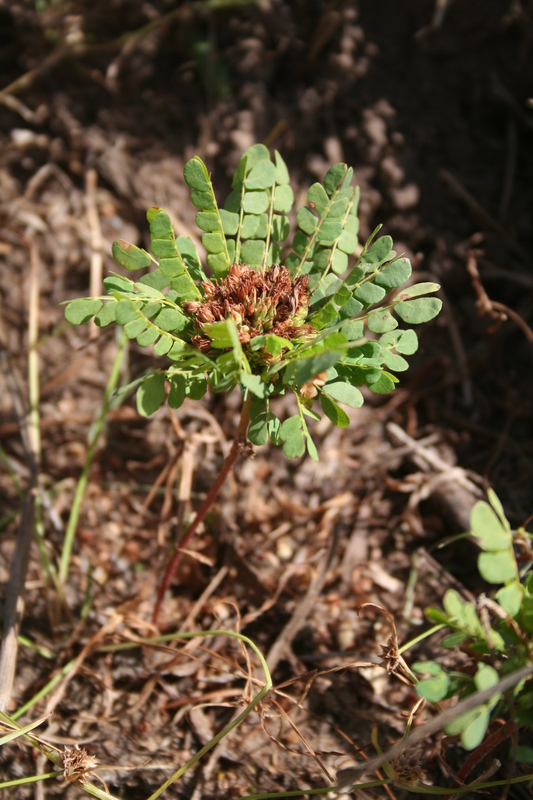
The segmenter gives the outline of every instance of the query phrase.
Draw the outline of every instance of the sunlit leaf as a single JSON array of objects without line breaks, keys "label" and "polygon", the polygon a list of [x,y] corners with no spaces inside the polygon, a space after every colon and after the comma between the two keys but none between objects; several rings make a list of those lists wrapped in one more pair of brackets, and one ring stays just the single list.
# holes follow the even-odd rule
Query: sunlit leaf
[{"label": "sunlit leaf", "polygon": [[516,562],[513,553],[509,551],[502,551],[500,552],[485,552],[480,554],[478,558],[478,567],[480,574],[487,582],[495,584],[502,584],[513,580],[517,574],[516,569]]},{"label": "sunlit leaf", "polygon": [[66,306],[65,315],[67,321],[74,325],[80,325],[85,323],[94,317],[99,312],[103,305],[102,301],[92,298],[80,298],[71,302]]},{"label": "sunlit leaf", "polygon": [[512,545],[512,538],[510,532],[503,526],[499,517],[490,505],[483,501],[479,501],[475,504],[471,513],[470,522],[471,533],[478,538],[480,544],[484,550],[495,551],[508,550]]},{"label": "sunlit leaf", "polygon": [[404,321],[410,324],[419,324],[429,321],[438,315],[442,306],[442,301],[437,298],[421,298],[399,303],[394,307],[395,313]]},{"label": "sunlit leaf", "polygon": [[327,393],[329,397],[339,402],[354,408],[362,407],[364,399],[359,389],[346,382],[337,381],[332,383],[328,383],[323,387],[323,391]]},{"label": "sunlit leaf", "polygon": [[296,458],[302,456],[305,451],[305,438],[303,432],[300,430],[294,433],[285,440],[283,444],[283,453],[289,458]]},{"label": "sunlit leaf", "polygon": [[325,392],[320,392],[320,402],[322,409],[326,415],[337,427],[342,428],[348,427],[350,421],[349,417],[344,410],[333,401]]},{"label": "sunlit leaf", "polygon": [[117,262],[121,266],[129,270],[135,270],[148,267],[151,263],[151,259],[145,251],[140,248],[121,239],[113,242],[112,247],[112,253],[113,257]]}]

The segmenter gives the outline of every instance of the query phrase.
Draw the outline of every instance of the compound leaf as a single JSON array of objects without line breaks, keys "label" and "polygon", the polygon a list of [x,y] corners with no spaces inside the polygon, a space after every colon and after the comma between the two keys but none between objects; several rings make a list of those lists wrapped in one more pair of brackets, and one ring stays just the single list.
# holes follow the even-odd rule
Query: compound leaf
[{"label": "compound leaf", "polygon": [[127,299],[123,299],[117,303],[116,312],[116,320],[119,325],[124,325],[139,316],[139,308],[131,301]]},{"label": "compound leaf", "polygon": [[115,321],[116,321],[116,302],[107,302],[100,310],[95,317],[95,321],[96,325],[100,327],[104,327]]},{"label": "compound leaf", "polygon": [[211,186],[208,172],[206,166],[198,156],[194,156],[191,160],[186,163],[184,169],[184,179],[189,188],[202,192],[209,192]]}]

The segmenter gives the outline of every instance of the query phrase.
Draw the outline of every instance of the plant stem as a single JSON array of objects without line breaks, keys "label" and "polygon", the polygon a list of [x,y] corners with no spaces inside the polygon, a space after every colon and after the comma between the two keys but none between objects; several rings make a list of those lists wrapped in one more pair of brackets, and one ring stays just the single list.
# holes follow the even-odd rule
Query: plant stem
[{"label": "plant stem", "polygon": [[88,483],[90,469],[92,464],[99,438],[103,428],[106,416],[110,406],[111,398],[119,379],[124,349],[127,339],[122,331],[121,339],[108,382],[106,388],[103,401],[97,421],[89,437],[89,446],[84,466],[77,485],[66,530],[61,556],[59,574],[59,593],[60,601],[63,602],[64,590],[68,577],[71,556],[82,503]]},{"label": "plant stem", "polygon": [[164,596],[170,584],[183,552],[201,524],[212,506],[221,488],[234,465],[241,451],[242,444],[245,439],[249,421],[249,413],[252,396],[248,395],[243,404],[237,433],[231,448],[215,481],[190,526],[182,538],[177,543],[172,557],[169,562],[159,589],[152,619],[153,623],[157,623]]}]

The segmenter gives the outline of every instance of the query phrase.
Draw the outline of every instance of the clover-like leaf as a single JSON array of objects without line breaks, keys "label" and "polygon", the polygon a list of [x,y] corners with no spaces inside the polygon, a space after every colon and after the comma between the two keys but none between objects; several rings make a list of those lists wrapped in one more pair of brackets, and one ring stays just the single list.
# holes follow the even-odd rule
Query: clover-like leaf
[{"label": "clover-like leaf", "polygon": [[418,695],[433,703],[437,703],[446,698],[451,684],[449,677],[440,666],[434,662],[419,662],[412,667],[415,672],[424,672],[429,674],[433,677],[421,679],[416,685],[416,690]]},{"label": "clover-like leaf", "polygon": [[300,457],[304,454],[306,447],[306,440],[302,431],[298,430],[284,441],[283,446],[283,451],[286,456],[290,458],[296,458]]},{"label": "clover-like leaf", "polygon": [[516,617],[518,614],[521,608],[524,595],[521,585],[517,582],[512,582],[498,590],[496,594],[496,598],[498,602],[510,617]]},{"label": "clover-like leaf", "polygon": [[516,562],[513,553],[509,551],[503,551],[499,552],[485,552],[480,554],[478,558],[478,567],[480,574],[487,582],[495,584],[503,584],[514,580],[517,573]]},{"label": "clover-like leaf", "polygon": [[504,527],[499,517],[490,505],[483,501],[478,501],[474,506],[470,519],[470,523],[471,533],[478,538],[480,544],[483,549],[489,551],[495,551],[508,550],[512,545],[512,537],[508,528]]}]

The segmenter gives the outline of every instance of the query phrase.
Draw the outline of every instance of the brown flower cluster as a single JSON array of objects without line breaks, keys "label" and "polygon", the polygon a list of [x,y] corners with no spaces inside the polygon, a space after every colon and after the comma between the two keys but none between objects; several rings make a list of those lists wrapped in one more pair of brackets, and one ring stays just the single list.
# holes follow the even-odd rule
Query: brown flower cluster
[{"label": "brown flower cluster", "polygon": [[[255,337],[271,332],[288,340],[314,331],[312,326],[304,323],[307,315],[309,300],[308,277],[302,276],[292,279],[288,269],[277,264],[265,269],[253,269],[243,264],[234,263],[225,278],[215,282],[203,282],[204,302],[192,301],[184,303],[184,310],[195,317],[195,326],[200,329],[203,325],[232,318],[236,324],[240,341],[243,346]],[[191,343],[204,353],[211,349],[211,340],[202,332],[191,338]]]}]

